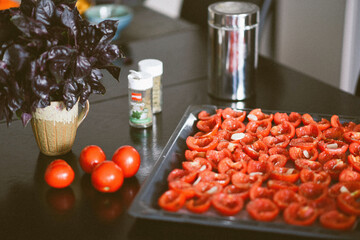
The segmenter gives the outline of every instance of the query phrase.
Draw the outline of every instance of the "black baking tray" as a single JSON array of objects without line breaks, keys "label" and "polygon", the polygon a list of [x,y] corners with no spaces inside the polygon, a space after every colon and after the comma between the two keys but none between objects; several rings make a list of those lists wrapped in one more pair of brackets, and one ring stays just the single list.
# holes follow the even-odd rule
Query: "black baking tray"
[{"label": "black baking tray", "polygon": [[[357,224],[354,229],[347,231],[341,231],[325,229],[317,223],[307,227],[289,225],[285,223],[280,215],[273,222],[264,222],[256,221],[250,218],[245,209],[235,216],[228,217],[219,215],[212,209],[205,213],[201,214],[192,213],[183,208],[176,212],[168,212],[161,209],[157,203],[158,198],[168,189],[167,178],[168,174],[175,168],[181,168],[181,162],[185,159],[184,153],[187,148],[186,143],[186,138],[197,131],[196,127],[197,115],[200,111],[204,110],[210,113],[215,113],[216,109],[225,107],[210,105],[195,105],[189,106],[169,140],[156,163],[152,171],[142,186],[139,192],[130,207],[129,214],[137,218],[184,223],[188,223],[228,228],[241,229],[301,236],[322,238],[329,239],[360,239],[360,224]],[[358,118],[354,117],[339,116],[341,121],[352,121],[356,123],[360,122]],[[310,113],[316,121],[322,118],[330,119],[331,115],[317,114]],[[273,113],[277,111],[261,110],[265,113]],[[248,112],[252,109],[240,109]]]}]

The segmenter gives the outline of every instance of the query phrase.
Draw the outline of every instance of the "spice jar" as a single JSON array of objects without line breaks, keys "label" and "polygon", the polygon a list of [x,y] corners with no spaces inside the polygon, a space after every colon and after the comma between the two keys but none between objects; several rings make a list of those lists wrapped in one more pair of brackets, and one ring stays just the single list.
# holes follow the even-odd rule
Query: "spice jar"
[{"label": "spice jar", "polygon": [[162,81],[163,68],[163,64],[160,60],[154,59],[145,59],[143,60],[142,60],[138,63],[139,71],[144,72],[146,72],[152,75],[153,79],[153,113],[158,113],[162,111],[162,105],[163,101],[162,92],[162,84],[161,79]]},{"label": "spice jar", "polygon": [[128,87],[129,109],[129,124],[133,127],[140,128],[144,128],[152,126],[153,121],[152,98],[153,78],[149,73],[143,72],[138,72],[131,70],[128,76]]}]

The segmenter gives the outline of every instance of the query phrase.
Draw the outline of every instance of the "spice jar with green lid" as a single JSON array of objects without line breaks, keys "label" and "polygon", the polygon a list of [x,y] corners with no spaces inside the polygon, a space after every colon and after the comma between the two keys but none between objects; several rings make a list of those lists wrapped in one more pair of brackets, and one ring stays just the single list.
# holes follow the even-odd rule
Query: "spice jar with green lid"
[{"label": "spice jar with green lid", "polygon": [[131,70],[128,76],[128,87],[129,109],[129,124],[133,127],[140,128],[144,128],[152,126],[153,120],[152,97],[153,80],[152,76],[148,73],[144,72],[138,72]]},{"label": "spice jar with green lid", "polygon": [[139,71],[144,72],[146,72],[152,75],[153,79],[153,113],[158,113],[162,111],[163,98],[162,93],[162,83],[163,65],[162,61],[155,59],[145,59],[143,60],[142,60],[138,63]]}]

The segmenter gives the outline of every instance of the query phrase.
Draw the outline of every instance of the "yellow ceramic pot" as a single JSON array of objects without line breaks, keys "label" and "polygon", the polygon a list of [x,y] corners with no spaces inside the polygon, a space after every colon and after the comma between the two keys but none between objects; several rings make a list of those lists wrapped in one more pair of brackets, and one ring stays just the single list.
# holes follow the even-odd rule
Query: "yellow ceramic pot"
[{"label": "yellow ceramic pot", "polygon": [[87,116],[89,109],[89,103],[87,100],[85,107],[79,112],[78,101],[71,110],[67,111],[64,102],[60,101],[53,101],[50,106],[43,108],[38,108],[32,115],[31,123],[34,135],[39,148],[42,153],[49,156],[53,156],[65,154],[71,150],[75,139],[77,128]]}]

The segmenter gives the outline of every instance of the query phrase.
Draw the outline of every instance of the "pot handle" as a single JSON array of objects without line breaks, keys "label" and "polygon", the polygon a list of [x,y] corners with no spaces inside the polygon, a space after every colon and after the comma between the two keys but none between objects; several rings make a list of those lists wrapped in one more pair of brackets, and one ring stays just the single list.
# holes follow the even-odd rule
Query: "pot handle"
[{"label": "pot handle", "polygon": [[85,106],[81,111],[78,117],[77,127],[81,124],[86,117],[89,111],[90,107],[90,106],[88,99],[85,104]]}]

